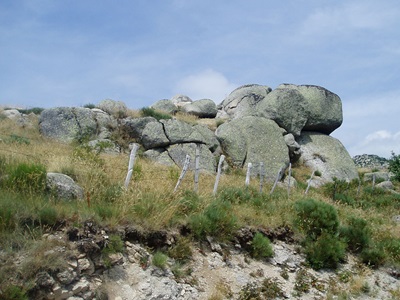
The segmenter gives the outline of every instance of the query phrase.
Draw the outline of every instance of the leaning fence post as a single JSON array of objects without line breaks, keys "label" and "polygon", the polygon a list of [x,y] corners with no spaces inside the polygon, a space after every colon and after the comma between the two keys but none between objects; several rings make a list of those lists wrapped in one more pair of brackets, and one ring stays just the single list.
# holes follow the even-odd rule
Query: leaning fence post
[{"label": "leaning fence post", "polygon": [[273,186],[270,192],[270,195],[273,193],[276,186],[281,175],[282,169],[283,171],[283,167],[281,167],[278,173]]},{"label": "leaning fence post", "polygon": [[252,163],[248,163],[247,171],[246,175],[245,186],[248,187],[250,183],[250,178],[252,166]]},{"label": "leaning fence post", "polygon": [[200,167],[199,169],[200,151],[200,144],[198,144],[196,145],[195,160],[195,165],[194,182],[194,190],[197,194],[198,191],[199,175]]},{"label": "leaning fence post", "polygon": [[174,192],[176,192],[178,188],[186,173],[190,163],[190,156],[188,155],[186,155],[186,157],[182,171],[177,183],[175,187]]},{"label": "leaning fence post", "polygon": [[307,187],[305,193],[306,196],[307,194],[311,184],[311,182],[313,178],[315,171],[316,170],[314,170],[311,175],[310,179],[309,179]]},{"label": "leaning fence post", "polygon": [[292,169],[291,168],[292,166],[290,162],[289,164],[288,179],[288,186],[287,190],[288,194],[288,199],[290,196],[290,189],[291,179],[291,175]]},{"label": "leaning fence post", "polygon": [[221,156],[219,160],[216,179],[214,186],[213,195],[215,196],[216,194],[219,182],[221,173],[222,165],[224,161],[225,157],[226,156],[222,155]]},{"label": "leaning fence post", "polygon": [[374,190],[376,178],[375,173],[373,173],[372,178],[372,192]]},{"label": "leaning fence post", "polygon": [[128,170],[127,175],[125,181],[125,189],[127,189],[133,172],[133,170],[135,159],[136,153],[139,147],[138,144],[133,144],[132,150],[131,150],[129,162],[128,166]]},{"label": "leaning fence post", "polygon": [[360,192],[361,186],[361,181],[359,177],[358,180],[358,184],[357,193],[357,197],[358,197]]},{"label": "leaning fence post", "polygon": [[263,162],[260,162],[260,187],[259,192],[262,193],[264,180],[265,173],[264,164]]}]

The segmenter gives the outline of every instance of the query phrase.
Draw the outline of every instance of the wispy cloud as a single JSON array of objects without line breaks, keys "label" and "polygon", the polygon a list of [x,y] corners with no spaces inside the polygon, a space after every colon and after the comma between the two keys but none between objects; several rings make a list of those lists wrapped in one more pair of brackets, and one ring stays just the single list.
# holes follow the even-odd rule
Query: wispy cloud
[{"label": "wispy cloud", "polygon": [[194,100],[197,100],[203,98],[208,98],[213,100],[218,104],[234,89],[238,86],[237,85],[229,81],[223,74],[212,69],[207,69],[200,72],[189,75],[179,80],[175,88],[176,93],[185,94]]},{"label": "wispy cloud", "polygon": [[348,151],[358,154],[375,154],[384,157],[388,158],[392,151],[399,155],[400,151],[400,131],[396,132],[392,132],[387,130],[378,130],[367,135],[358,143],[350,147]]}]

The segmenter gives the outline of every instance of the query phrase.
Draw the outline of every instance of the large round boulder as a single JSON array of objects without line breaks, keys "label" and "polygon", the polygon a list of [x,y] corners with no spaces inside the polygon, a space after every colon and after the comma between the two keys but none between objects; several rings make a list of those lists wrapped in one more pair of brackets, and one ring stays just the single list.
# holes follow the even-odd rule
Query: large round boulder
[{"label": "large round boulder", "polygon": [[262,117],[247,116],[245,117],[234,119],[219,126],[216,132],[217,138],[220,142],[223,152],[227,155],[228,159],[233,166],[244,168],[249,162],[253,164],[254,175],[258,172],[260,163],[263,162],[266,169],[266,178],[270,181],[274,179],[282,167],[286,167],[289,163],[289,155],[287,146],[283,134],[286,132],[273,121]]},{"label": "large round boulder", "polygon": [[358,173],[354,162],[345,148],[340,141],[330,136],[316,132],[306,132],[305,130],[297,140],[297,141],[301,148],[301,155],[300,162],[311,169],[321,173],[321,179],[323,183],[331,182],[335,178],[341,180],[350,181],[358,178]]},{"label": "large round boulder", "polygon": [[220,111],[219,113],[219,117],[233,119],[256,114],[256,105],[261,101],[270,93],[272,89],[270,87],[256,84],[250,84],[248,85],[244,85],[236,89],[229,94],[223,101],[219,106]]},{"label": "large round boulder", "polygon": [[101,101],[100,101],[98,105],[97,106],[98,108],[115,117],[120,118],[126,117],[128,109],[125,103],[121,101],[118,101],[110,99],[106,99]]},{"label": "large round boulder", "polygon": [[189,97],[185,95],[177,94],[171,98],[172,103],[176,106],[179,107],[181,107],[193,102],[193,100]]},{"label": "large round boulder", "polygon": [[340,127],[343,121],[342,104],[341,100],[338,95],[322,87],[313,85],[304,85],[282,84],[276,89],[286,89],[298,91],[303,97],[306,105],[305,109],[307,121],[302,130],[307,131],[314,131],[322,133],[329,134],[339,127]]},{"label": "large round boulder", "polygon": [[55,139],[64,142],[70,142],[74,140],[95,135],[97,132],[97,123],[95,119],[95,114],[91,109],[79,107],[57,107],[44,110],[41,114],[39,120],[39,127],[40,131],[43,136]]},{"label": "large round boulder", "polygon": [[81,199],[84,197],[84,190],[80,186],[76,184],[72,178],[64,174],[58,173],[47,173],[47,180],[46,185],[48,190],[55,196],[60,199],[68,200]]},{"label": "large round boulder", "polygon": [[151,108],[160,111],[170,114],[175,114],[178,110],[178,108],[171,100],[167,99],[163,99],[161,100],[160,100],[151,105]]},{"label": "large round boulder", "polygon": [[200,118],[215,118],[217,114],[217,107],[215,103],[215,102],[210,99],[201,99],[188,104],[182,107],[183,111],[189,114],[194,115]]},{"label": "large round boulder", "polygon": [[301,132],[308,120],[307,104],[300,92],[295,89],[283,88],[277,88],[271,92],[263,99],[257,103],[255,111],[257,115],[273,120],[282,128],[283,128],[289,133],[291,133],[295,136],[299,136]]}]

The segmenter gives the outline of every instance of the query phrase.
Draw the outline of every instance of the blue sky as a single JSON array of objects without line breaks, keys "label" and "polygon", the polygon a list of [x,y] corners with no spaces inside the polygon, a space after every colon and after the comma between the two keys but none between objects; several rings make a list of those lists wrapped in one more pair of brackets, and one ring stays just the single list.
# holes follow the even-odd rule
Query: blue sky
[{"label": "blue sky", "polygon": [[185,94],[193,99],[210,98],[218,104],[234,89],[240,85],[252,83],[267,85],[274,89],[281,83],[320,85],[339,95],[343,103],[344,123],[331,135],[341,140],[351,155],[367,153],[390,157],[391,150],[400,154],[400,2],[396,0],[303,0],[272,1],[260,0],[225,1],[193,0],[121,0],[117,1],[93,0],[76,1],[46,0],[0,0],[0,105],[15,105],[29,107],[81,106],[108,98],[124,101],[130,109],[141,108],[161,99],[170,98],[176,94]]}]

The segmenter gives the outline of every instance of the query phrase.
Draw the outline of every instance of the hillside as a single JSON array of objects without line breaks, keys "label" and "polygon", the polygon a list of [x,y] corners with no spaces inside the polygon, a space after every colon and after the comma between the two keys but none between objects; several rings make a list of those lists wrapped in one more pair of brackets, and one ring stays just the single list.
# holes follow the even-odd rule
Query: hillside
[{"label": "hillside", "polygon": [[[23,123],[3,117],[0,121],[0,299],[275,299],[400,299],[400,200],[398,183],[389,191],[374,185],[360,172],[360,181],[347,182],[336,178],[318,188],[313,186],[305,193],[313,170],[299,163],[293,163],[291,174],[295,185],[288,189],[289,168],[273,191],[273,181],[264,181],[261,193],[259,177],[251,177],[249,185],[245,185],[246,169],[225,165],[216,195],[213,194],[216,173],[201,171],[197,191],[194,191],[194,170],[189,170],[178,189],[173,192],[182,171],[177,165],[159,164],[143,154],[145,149],[140,148],[135,163],[131,182],[126,190],[124,184],[128,168],[129,150],[107,153],[105,145],[97,149],[81,136],[67,143],[44,137],[39,131],[38,116],[30,114]],[[62,173],[73,179],[83,190],[82,199],[63,199],[47,185],[48,173]],[[127,146],[130,141],[122,134],[112,138]],[[202,122],[184,115],[182,122]],[[134,120],[141,112],[128,111]],[[324,175],[316,171],[314,181]]]}]

